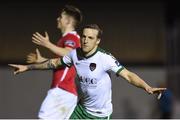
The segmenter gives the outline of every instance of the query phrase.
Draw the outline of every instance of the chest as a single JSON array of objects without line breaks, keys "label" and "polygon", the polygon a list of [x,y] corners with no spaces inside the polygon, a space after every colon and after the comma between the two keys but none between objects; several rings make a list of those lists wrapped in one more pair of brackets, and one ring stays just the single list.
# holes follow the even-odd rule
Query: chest
[{"label": "chest", "polygon": [[99,79],[105,72],[103,68],[103,64],[102,63],[92,59],[93,60],[83,60],[77,61],[74,63],[78,76],[80,76],[84,78],[94,78]]}]

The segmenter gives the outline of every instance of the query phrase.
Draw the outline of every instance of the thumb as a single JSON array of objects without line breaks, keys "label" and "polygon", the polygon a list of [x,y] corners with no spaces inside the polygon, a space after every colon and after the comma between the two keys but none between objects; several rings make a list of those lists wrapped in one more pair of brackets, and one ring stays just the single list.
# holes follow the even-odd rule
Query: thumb
[{"label": "thumb", "polygon": [[14,71],[14,75],[17,75],[19,72],[20,71]]},{"label": "thumb", "polygon": [[45,37],[49,37],[48,33],[47,32],[46,30],[45,32]]},{"label": "thumb", "polygon": [[38,48],[36,48],[36,53],[39,57],[41,54]]}]

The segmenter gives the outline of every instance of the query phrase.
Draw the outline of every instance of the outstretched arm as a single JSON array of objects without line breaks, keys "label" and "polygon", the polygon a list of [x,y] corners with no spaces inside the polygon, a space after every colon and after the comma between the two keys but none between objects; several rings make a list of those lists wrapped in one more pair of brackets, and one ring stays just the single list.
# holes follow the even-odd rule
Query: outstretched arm
[{"label": "outstretched arm", "polygon": [[61,60],[60,58],[56,58],[54,59],[50,59],[42,63],[37,64],[23,65],[10,64],[8,65],[14,68],[15,68],[14,74],[16,74],[24,72],[30,70],[38,70],[51,69],[55,69],[62,65]]},{"label": "outstretched arm", "polygon": [[165,90],[167,89],[165,88],[153,88],[150,86],[143,80],[137,75],[135,73],[131,72],[128,70],[124,68],[121,72],[118,73],[118,75],[119,75],[126,79],[128,82],[137,87],[139,87],[143,89],[150,94],[159,93],[160,93]]},{"label": "outstretched arm", "polygon": [[54,53],[59,56],[63,56],[69,53],[72,49],[73,48],[68,47],[62,48],[64,47],[59,47],[50,42],[49,37],[47,32],[45,32],[45,36],[43,36],[39,33],[37,31],[34,35],[33,33],[32,42],[36,44],[47,48]]}]

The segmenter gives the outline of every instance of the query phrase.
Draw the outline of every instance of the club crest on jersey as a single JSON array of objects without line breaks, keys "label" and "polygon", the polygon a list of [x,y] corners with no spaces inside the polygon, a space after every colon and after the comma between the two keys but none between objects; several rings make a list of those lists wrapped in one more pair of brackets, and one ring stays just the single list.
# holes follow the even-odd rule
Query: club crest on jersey
[{"label": "club crest on jersey", "polygon": [[94,71],[96,68],[96,64],[94,63],[90,63],[89,67],[91,71]]}]

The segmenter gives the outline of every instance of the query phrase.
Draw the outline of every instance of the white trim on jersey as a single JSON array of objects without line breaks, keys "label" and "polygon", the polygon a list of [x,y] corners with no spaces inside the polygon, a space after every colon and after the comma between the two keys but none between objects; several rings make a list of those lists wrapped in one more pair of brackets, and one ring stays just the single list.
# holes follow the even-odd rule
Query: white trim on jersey
[{"label": "white trim on jersey", "polygon": [[61,81],[63,81],[65,77],[66,76],[69,69],[70,68],[66,67],[60,80]]},{"label": "white trim on jersey", "polygon": [[58,84],[56,84],[56,87],[58,87],[59,83],[63,81],[65,77],[66,76],[69,69],[67,66],[63,72],[63,74],[61,78],[58,82]]}]

